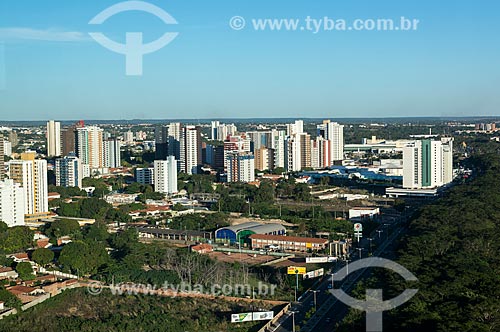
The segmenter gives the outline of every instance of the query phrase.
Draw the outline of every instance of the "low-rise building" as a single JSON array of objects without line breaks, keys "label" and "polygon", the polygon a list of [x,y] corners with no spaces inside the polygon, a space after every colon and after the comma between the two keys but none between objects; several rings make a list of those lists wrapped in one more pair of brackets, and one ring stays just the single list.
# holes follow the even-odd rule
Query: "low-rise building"
[{"label": "low-rise building", "polygon": [[9,279],[17,279],[19,274],[10,267],[0,267],[0,280]]},{"label": "low-rise building", "polygon": [[276,248],[277,246],[280,250],[301,251],[321,251],[328,247],[329,239],[315,238],[302,237],[290,236],[270,235],[262,234],[253,234],[248,237],[251,241],[252,249],[267,249],[272,247]]}]

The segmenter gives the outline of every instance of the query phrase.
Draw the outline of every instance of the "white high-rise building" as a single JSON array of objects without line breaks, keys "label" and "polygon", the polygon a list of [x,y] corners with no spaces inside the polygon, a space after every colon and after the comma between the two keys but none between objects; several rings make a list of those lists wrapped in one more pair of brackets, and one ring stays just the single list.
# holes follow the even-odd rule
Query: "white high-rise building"
[{"label": "white high-rise building", "polygon": [[237,127],[233,124],[222,124],[218,121],[212,121],[211,124],[211,139],[213,140],[224,141],[229,136],[235,135],[237,131]]},{"label": "white high-rise building", "polygon": [[55,166],[56,186],[69,187],[82,187],[82,181],[84,173],[83,171],[83,167],[79,160],[76,156],[66,156],[62,158],[57,158],[55,161]]},{"label": "white high-rise building", "polygon": [[218,140],[218,127],[220,126],[220,122],[218,121],[211,121],[211,137],[210,135],[211,140]]},{"label": "white high-rise building", "polygon": [[83,165],[89,165],[89,169],[99,169],[104,167],[103,138],[103,130],[96,126],[86,126],[81,128],[77,128],[77,140],[76,144],[77,148],[77,155]]},{"label": "white high-rise building", "polygon": [[302,154],[301,148],[300,139],[296,135],[287,138],[285,142],[285,170],[288,172],[300,171],[302,167],[302,162],[301,158]]},{"label": "white high-rise building", "polygon": [[173,156],[169,156],[166,160],[154,160],[154,186],[156,192],[164,193],[170,195],[174,194],[178,192],[177,185],[177,162]]},{"label": "white high-rise building", "polygon": [[58,156],[62,155],[61,135],[61,131],[60,122],[55,121],[51,120],[47,122],[47,131],[46,135],[47,143],[47,154],[49,157]]},{"label": "white high-rise building", "polygon": [[232,152],[228,154],[227,182],[251,182],[255,180],[255,164],[254,155],[249,152]]},{"label": "white high-rise building", "polygon": [[0,220],[6,223],[8,227],[18,226],[22,226],[25,224],[24,219],[25,212],[24,191],[22,187],[11,179],[6,179],[0,182]]},{"label": "white high-rise building", "polygon": [[200,167],[202,163],[202,151],[201,132],[199,127],[195,126],[186,126],[182,128],[182,135],[180,147],[181,159],[180,158],[181,165],[180,169],[187,174],[197,174]]},{"label": "white high-rise building", "polygon": [[329,120],[324,120],[323,123],[317,126],[318,136],[321,136],[325,139],[331,141],[330,147],[330,151],[331,165],[333,165],[335,161],[342,161],[344,158],[344,137],[343,132],[344,126],[339,124],[336,122],[332,122]]},{"label": "white high-rise building", "polygon": [[292,124],[287,124],[287,136],[294,136],[292,135],[303,133],[303,120],[297,120]]},{"label": "white high-rise building", "polygon": [[24,194],[25,209],[26,219],[37,219],[41,216],[47,214],[49,210],[48,205],[48,191],[47,168],[47,161],[43,160],[35,159],[37,153],[33,152],[28,152],[21,155],[21,160],[11,160],[9,163],[9,168],[10,178],[20,185],[23,188]]},{"label": "white high-rise building", "polygon": [[117,168],[121,167],[121,151],[120,153],[121,145],[121,141],[117,139],[110,138],[103,142],[103,167],[113,168]]},{"label": "white high-rise building", "polygon": [[134,135],[132,131],[128,131],[124,133],[123,136],[124,143],[127,145],[133,144],[134,142]]},{"label": "white high-rise building", "polygon": [[285,168],[285,145],[286,135],[285,131],[276,130],[272,130],[272,134],[271,139],[272,139],[271,146],[274,150],[274,164],[275,168]]},{"label": "white high-rise building", "polygon": [[440,141],[426,139],[413,142],[403,148],[403,187],[409,189],[435,188],[449,183],[453,180],[452,149],[452,145],[453,139],[444,139]]},{"label": "white high-rise building", "polygon": [[441,139],[443,150],[443,180],[444,184],[452,183],[453,179],[453,142],[455,140],[451,137],[446,137]]},{"label": "white high-rise building", "polygon": [[[181,142],[183,133],[182,124],[180,123],[170,123],[167,127],[167,136],[166,141],[168,146],[167,149],[167,156],[174,156],[176,160],[181,161]],[[181,162],[178,162],[179,171],[181,166]]]}]

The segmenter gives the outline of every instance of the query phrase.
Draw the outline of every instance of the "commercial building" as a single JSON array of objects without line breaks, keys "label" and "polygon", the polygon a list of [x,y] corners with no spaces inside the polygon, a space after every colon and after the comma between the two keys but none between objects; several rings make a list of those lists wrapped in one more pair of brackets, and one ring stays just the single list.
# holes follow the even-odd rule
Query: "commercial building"
[{"label": "commercial building", "polygon": [[83,167],[78,158],[73,155],[62,157],[55,160],[55,166],[56,186],[69,187],[82,187],[83,171]]},{"label": "commercial building", "polygon": [[281,235],[286,235],[286,229],[280,224],[273,223],[267,224],[263,224],[256,222],[248,222],[237,225],[220,228],[216,230],[215,234],[215,238],[217,242],[225,242],[233,244],[235,243],[246,244],[244,243],[250,244],[249,236],[253,234]]},{"label": "commercial building", "polygon": [[174,156],[170,156],[165,160],[158,160],[154,161],[154,185],[155,191],[169,195],[174,194],[178,192],[177,183],[177,162]]},{"label": "commercial building", "polygon": [[49,157],[58,156],[62,156],[61,133],[61,126],[60,122],[55,122],[57,121],[49,120],[46,125],[47,129],[46,137],[47,141],[47,154]]},{"label": "commercial building", "polygon": [[255,162],[253,154],[249,152],[229,152],[227,155],[227,182],[251,182],[255,180]]},{"label": "commercial building", "polygon": [[137,168],[135,171],[135,181],[143,185],[153,185],[154,183],[154,168]]},{"label": "commercial building", "polygon": [[24,197],[24,191],[22,187],[11,179],[6,179],[0,182],[0,220],[6,223],[8,227],[19,226],[24,225],[25,206]]},{"label": "commercial building", "polygon": [[47,169],[47,161],[35,159],[37,153],[33,152],[29,152],[21,154],[21,160],[11,160],[9,163],[10,178],[22,187],[24,192],[25,214],[25,220],[35,220],[47,215],[49,211],[48,206],[48,192]]},{"label": "commercial building", "polygon": [[270,246],[279,247],[280,250],[299,251],[303,252],[310,251],[320,251],[326,249],[328,246],[329,240],[320,238],[313,238],[290,236],[286,236],[262,234],[253,234],[248,236],[251,242],[252,249],[266,249],[270,247]]},{"label": "commercial building", "polygon": [[453,149],[453,138],[444,138],[440,141],[427,139],[415,141],[407,145],[403,150],[403,188],[408,189],[423,189],[439,187],[451,182],[453,179],[453,157],[452,153]]}]

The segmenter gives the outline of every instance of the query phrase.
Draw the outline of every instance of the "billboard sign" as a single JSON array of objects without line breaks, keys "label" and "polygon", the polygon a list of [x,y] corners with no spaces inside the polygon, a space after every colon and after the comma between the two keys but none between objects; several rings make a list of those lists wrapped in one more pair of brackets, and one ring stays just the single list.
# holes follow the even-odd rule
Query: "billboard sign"
[{"label": "billboard sign", "polygon": [[238,323],[251,321],[270,320],[274,318],[274,312],[272,311],[269,311],[265,312],[252,312],[244,313],[232,314],[231,317],[231,323]]},{"label": "billboard sign", "polygon": [[324,270],[323,268],[308,272],[303,276],[304,279],[308,279],[313,278],[320,277],[324,275]]},{"label": "billboard sign", "polygon": [[328,257],[306,257],[306,263],[327,263],[328,261]]},{"label": "billboard sign", "polygon": [[252,321],[253,316],[251,312],[250,313],[246,313],[232,314],[231,317],[231,322],[234,323],[238,323],[243,322]]},{"label": "billboard sign", "polygon": [[267,312],[253,312],[253,320],[255,321],[266,320],[270,320],[274,318],[274,313],[273,311],[269,311]]},{"label": "billboard sign", "polygon": [[290,266],[289,268],[288,266],[287,273],[290,274],[299,274],[303,275],[306,274],[306,268],[304,267],[300,267]]}]

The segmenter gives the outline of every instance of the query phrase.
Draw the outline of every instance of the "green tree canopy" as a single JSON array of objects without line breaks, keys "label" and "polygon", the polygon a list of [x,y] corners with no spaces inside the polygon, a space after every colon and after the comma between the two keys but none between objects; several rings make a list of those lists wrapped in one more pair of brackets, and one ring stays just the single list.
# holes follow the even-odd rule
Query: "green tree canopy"
[{"label": "green tree canopy", "polygon": [[31,264],[28,262],[21,262],[16,265],[16,270],[19,275],[20,278],[25,281],[29,280],[33,280],[35,277]]},{"label": "green tree canopy", "polygon": [[40,265],[45,266],[54,260],[54,253],[50,249],[44,248],[37,248],[32,254],[32,260],[39,264]]}]

